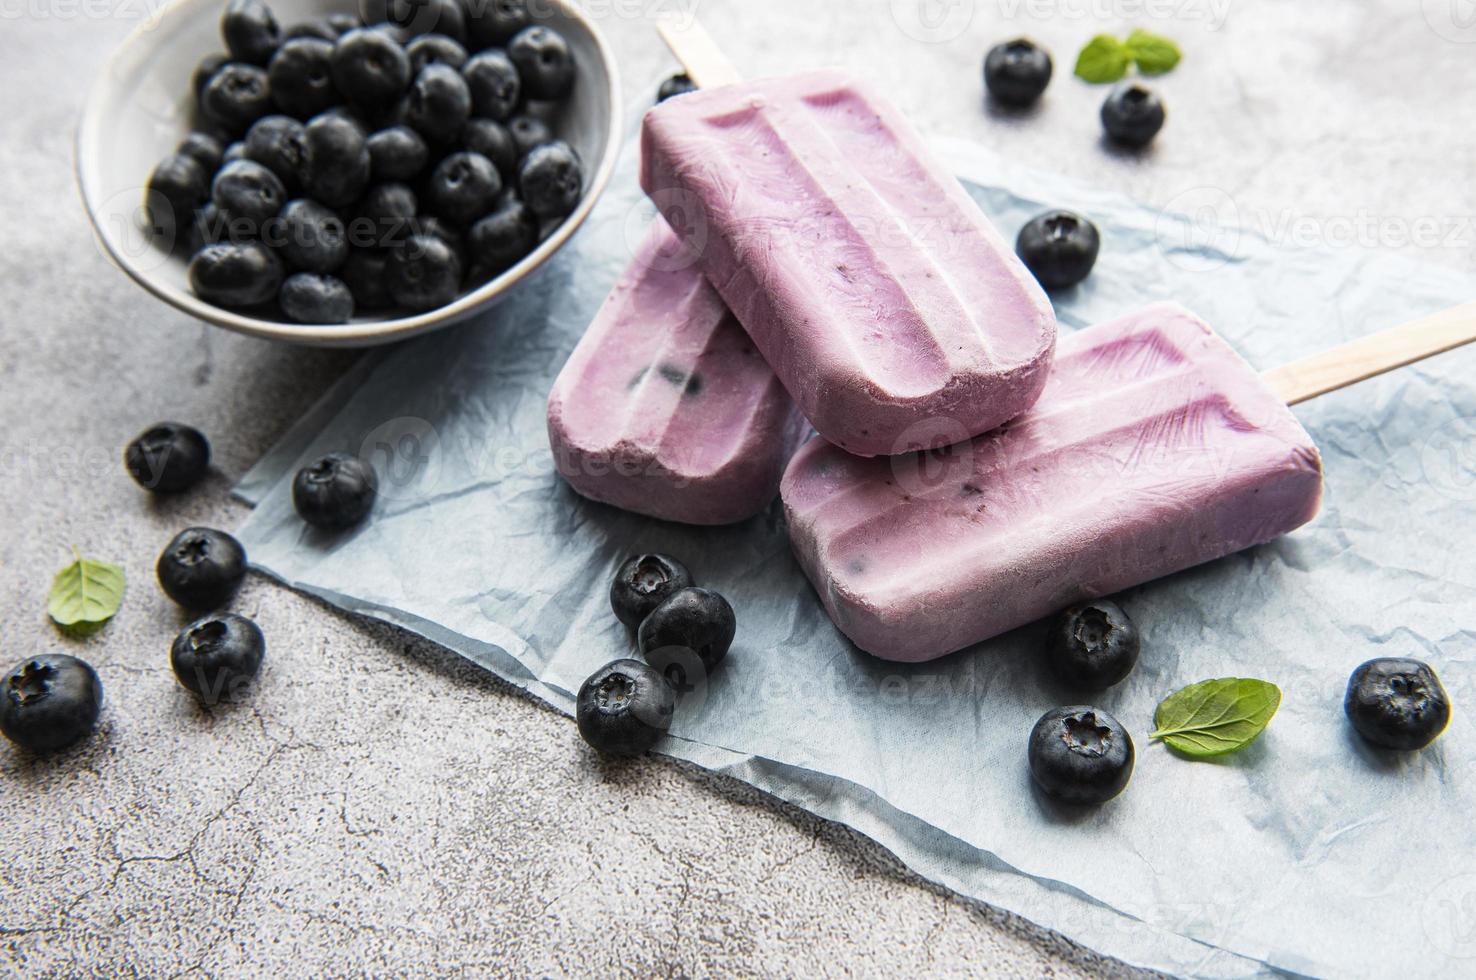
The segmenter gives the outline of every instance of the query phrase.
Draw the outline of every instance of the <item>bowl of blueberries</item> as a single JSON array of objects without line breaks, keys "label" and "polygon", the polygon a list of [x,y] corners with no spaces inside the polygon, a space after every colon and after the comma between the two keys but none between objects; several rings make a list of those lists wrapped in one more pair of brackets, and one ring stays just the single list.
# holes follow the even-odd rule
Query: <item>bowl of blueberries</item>
[{"label": "bowl of blueberries", "polygon": [[583,222],[614,171],[621,131],[617,66],[599,31],[574,0],[271,0],[177,0],[136,31],[104,67],[83,114],[78,136],[77,179],[97,237],[114,263],[156,296],[211,324],[269,339],[326,346],[367,346],[391,342],[456,322],[484,309],[556,252]]}]

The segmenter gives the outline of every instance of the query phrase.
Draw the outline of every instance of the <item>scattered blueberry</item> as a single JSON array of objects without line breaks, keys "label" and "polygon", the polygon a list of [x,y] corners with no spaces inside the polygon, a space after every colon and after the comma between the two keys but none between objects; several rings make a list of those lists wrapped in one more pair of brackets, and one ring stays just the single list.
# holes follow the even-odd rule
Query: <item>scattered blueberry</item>
[{"label": "scattered blueberry", "polygon": [[1070,706],[1049,711],[1040,718],[1030,733],[1028,747],[1029,766],[1034,781],[1047,795],[1068,803],[1100,804],[1118,795],[1126,786],[1133,771],[1135,752],[1131,738],[1115,718],[1100,709],[1087,706]]},{"label": "scattered blueberry", "polygon": [[1097,600],[1069,608],[1052,625],[1047,653],[1049,665],[1063,682],[1082,689],[1101,690],[1121,681],[1130,673],[1137,661],[1140,649],[1140,637],[1135,625],[1121,608],[1110,601]]},{"label": "scattered blueberry", "polygon": [[367,147],[370,153],[372,179],[378,182],[411,180],[422,172],[429,160],[429,151],[424,139],[413,129],[405,125],[397,125],[376,131],[367,138]]},{"label": "scattered blueberry", "polygon": [[471,111],[471,97],[466,83],[458,70],[443,64],[432,64],[423,69],[416,77],[405,100],[404,121],[431,142],[446,144],[461,133]]},{"label": "scattered blueberry", "polygon": [[525,114],[512,116],[507,122],[507,127],[514,140],[520,158],[525,156],[537,147],[554,140],[554,135],[547,122],[536,116]]},{"label": "scattered blueberry", "polygon": [[331,60],[332,76],[337,89],[350,101],[361,106],[372,107],[392,102],[404,92],[410,80],[410,61],[403,48],[385,32],[366,28],[347,32],[336,42]]},{"label": "scattered blueberry", "polygon": [[177,493],[188,489],[199,482],[208,470],[211,453],[209,443],[200,431],[190,426],[171,422],[160,422],[146,430],[129,443],[124,454],[126,470],[140,486],[157,493]]},{"label": "scattered blueberry", "polygon": [[669,730],[675,706],[674,692],[665,679],[651,666],[634,659],[623,659],[612,662],[591,675],[580,688],[576,704],[576,720],[581,737],[594,749],[611,755],[634,756],[646,752]]},{"label": "scattered blueberry", "polygon": [[643,656],[664,673],[670,664],[681,662],[686,654],[695,653],[703,669],[710,674],[727,654],[736,632],[736,619],[731,606],[723,596],[707,589],[688,587],[675,591],[645,617],[638,630],[638,644]]},{"label": "scattered blueberry", "polygon": [[468,59],[461,69],[477,115],[501,122],[509,118],[518,104],[522,85],[518,71],[505,52],[495,49],[482,51]]},{"label": "scattered blueberry", "polygon": [[189,609],[214,609],[226,603],[236,593],[246,575],[246,552],[235,538],[223,531],[200,527],[192,527],[179,533],[162,552],[156,564],[156,574],[162,589],[175,602]]},{"label": "scattered blueberry", "polygon": [[270,62],[268,76],[272,98],[282,111],[301,119],[308,119],[337,105],[342,101],[333,83],[331,64],[334,47],[333,42],[319,38],[299,37],[288,41],[280,47]]},{"label": "scattered blueberry", "polygon": [[540,217],[562,217],[572,211],[579,201],[583,184],[582,170],[577,156],[569,145],[561,141],[555,141],[533,148],[519,166],[519,188],[523,199],[531,210]]},{"label": "scattered blueberry", "polygon": [[472,267],[471,274],[475,281],[485,281],[515,264],[534,249],[538,240],[538,220],[531,210],[518,199],[513,197],[473,224],[467,235]]},{"label": "scattered blueberry", "polygon": [[177,146],[176,153],[195,159],[208,174],[212,173],[222,165],[225,145],[213,135],[200,131],[193,131]]},{"label": "scattered blueberry", "polygon": [[1016,252],[1042,285],[1049,289],[1060,289],[1076,285],[1091,272],[1099,252],[1100,236],[1094,224],[1083,216],[1064,210],[1054,210],[1038,215],[1023,226],[1016,239]]},{"label": "scattered blueberry", "polygon": [[94,731],[102,703],[102,685],[94,669],[84,661],[64,654],[47,654],[25,660],[9,672],[0,684],[0,733],[19,746],[38,753],[55,751],[75,743]]},{"label": "scattered blueberry", "polygon": [[306,155],[305,182],[309,195],[323,205],[336,208],[349,206],[357,200],[369,183],[371,162],[364,131],[357,123],[345,115],[328,112],[315,117],[307,124],[305,132]]},{"label": "scattered blueberry", "polygon": [[269,7],[261,0],[229,0],[221,21],[221,32],[232,60],[265,67],[277,48],[281,38],[279,27]]},{"label": "scattered blueberry", "polygon": [[504,45],[516,34],[531,23],[532,19],[526,0],[469,0],[467,7],[467,27],[469,35],[479,46],[486,47]]},{"label": "scattered blueberry", "polygon": [[428,211],[456,224],[464,226],[476,220],[489,211],[502,187],[500,176],[490,161],[479,154],[467,151],[460,151],[447,156],[434,170],[426,189]]},{"label": "scattered blueberry", "polygon": [[610,602],[616,617],[629,628],[636,629],[655,608],[678,591],[696,585],[693,577],[683,564],[671,557],[659,554],[644,554],[630,557],[618,568],[610,589]]},{"label": "scattered blueberry", "polygon": [[170,654],[171,666],[180,684],[207,704],[241,699],[259,670],[265,650],[265,640],[261,630],[252,620],[235,614],[225,613],[199,619],[183,629],[172,642]]},{"label": "scattered blueberry", "polygon": [[1002,104],[1015,107],[1023,107],[1035,102],[1045,90],[1052,76],[1052,62],[1048,52],[1024,37],[999,44],[990,49],[985,58],[983,71],[985,84],[992,97]]},{"label": "scattered blueberry", "polygon": [[466,149],[487,157],[494,165],[505,183],[509,183],[515,175],[517,161],[520,155],[518,147],[510,131],[502,124],[488,118],[474,117],[467,121],[462,134],[462,139]]},{"label": "scattered blueberry", "polygon": [[697,90],[697,86],[685,72],[675,74],[663,81],[659,87],[656,101],[659,103],[676,96],[686,94]]},{"label": "scattered blueberry", "polygon": [[151,226],[167,243],[177,244],[177,231],[186,226],[195,209],[206,201],[210,193],[210,182],[208,173],[194,157],[177,153],[163,159],[155,168],[148,179],[145,204]]},{"label": "scattered blueberry", "polygon": [[301,272],[288,276],[283,282],[277,299],[286,317],[296,323],[325,325],[346,323],[352,318],[354,311],[353,298],[347,285],[340,279],[330,275],[306,272]]},{"label": "scattered blueberry", "polygon": [[1446,728],[1450,715],[1449,698],[1435,672],[1423,661],[1401,658],[1377,658],[1362,664],[1351,675],[1344,702],[1345,712],[1357,733],[1369,743],[1383,748],[1406,751],[1422,749],[1435,740]]},{"label": "scattered blueberry", "polygon": [[469,56],[464,46],[445,34],[427,33],[416,37],[406,45],[406,52],[411,62],[412,77],[417,75],[427,66],[433,64],[441,64],[458,71],[463,67]]},{"label": "scattered blueberry", "polygon": [[1133,147],[1141,147],[1150,142],[1163,126],[1166,116],[1164,106],[1157,94],[1139,82],[1129,81],[1115,87],[1104,102],[1100,112],[1101,122],[1108,136],[1116,142]]},{"label": "scattered blueberry", "polygon": [[199,100],[201,108],[207,118],[221,126],[233,135],[244,133],[253,122],[274,110],[267,72],[257,66],[233,62],[223,66],[210,78]]},{"label": "scattered blueberry", "polygon": [[291,269],[323,273],[335,272],[347,260],[349,249],[346,230],[343,221],[334,211],[310,199],[294,199],[282,208],[276,230],[281,239],[273,244]]},{"label": "scattered blueberry", "polygon": [[521,79],[524,97],[535,100],[552,100],[564,97],[572,85],[575,73],[573,56],[566,40],[556,31],[541,24],[525,28],[513,37],[507,46],[507,56],[516,68]]},{"label": "scattered blueberry", "polygon": [[461,278],[461,264],[454,248],[438,236],[418,234],[411,236],[401,245],[389,250],[386,271],[386,281],[389,294],[397,304],[413,311],[423,311],[437,308],[451,302],[458,294]]},{"label": "scattered blueberry", "polygon": [[249,307],[272,300],[278,292],[283,274],[280,261],[271,250],[256,242],[220,242],[202,247],[189,262],[188,275],[191,287],[200,298],[224,307]]},{"label": "scattered blueberry", "polygon": [[359,524],[372,509],[377,491],[377,477],[373,468],[356,456],[342,452],[334,452],[301,469],[293,480],[292,496],[295,509],[303,520],[316,527],[329,530],[339,530]]}]

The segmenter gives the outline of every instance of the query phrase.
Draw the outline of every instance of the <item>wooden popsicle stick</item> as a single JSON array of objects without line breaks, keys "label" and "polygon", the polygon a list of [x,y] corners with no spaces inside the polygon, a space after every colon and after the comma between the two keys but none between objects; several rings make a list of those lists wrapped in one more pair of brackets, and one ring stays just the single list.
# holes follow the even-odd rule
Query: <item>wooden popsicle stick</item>
[{"label": "wooden popsicle stick", "polygon": [[1458,347],[1476,340],[1476,303],[1467,303],[1350,342],[1288,364],[1263,372],[1262,377],[1287,403],[1292,405]]},{"label": "wooden popsicle stick", "polygon": [[670,50],[682,64],[690,78],[701,88],[713,88],[742,81],[741,76],[734,65],[728,60],[712,37],[694,18],[686,29],[678,29],[670,19],[657,23],[658,32]]}]

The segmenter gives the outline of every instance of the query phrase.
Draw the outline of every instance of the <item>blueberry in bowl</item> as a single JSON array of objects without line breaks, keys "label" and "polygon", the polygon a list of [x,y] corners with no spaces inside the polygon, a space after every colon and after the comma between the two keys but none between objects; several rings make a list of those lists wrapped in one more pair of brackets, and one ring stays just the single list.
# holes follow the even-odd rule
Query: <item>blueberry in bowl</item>
[{"label": "blueberry in bowl", "polygon": [[[398,0],[326,8],[303,0],[198,0],[163,8],[158,31],[139,32],[100,77],[79,131],[78,178],[98,235],[122,269],[160,297],[213,324],[261,336],[322,345],[358,346],[385,342],[449,324],[478,311],[567,242],[609,180],[620,132],[613,64],[594,24],[575,0],[468,5],[452,0],[424,4]],[[388,287],[373,289],[364,270],[389,267],[395,241],[349,242],[346,255],[304,260],[283,252],[287,204],[307,201],[347,223],[363,210],[365,196],[384,183],[406,183],[420,198],[420,217],[434,216],[456,265],[435,269],[435,289],[400,287],[403,304]],[[505,187],[521,198],[519,163],[530,149],[558,140],[570,146],[581,170],[572,207],[550,195],[483,231],[482,258],[472,256],[468,232],[481,219],[504,210]],[[438,163],[463,151],[488,160],[502,189],[468,213],[437,204],[427,187]],[[355,303],[348,323],[304,323],[300,302],[291,312],[282,305],[283,285],[298,272],[342,279]],[[246,161],[263,168],[280,182],[283,198],[259,170],[236,166],[212,193],[222,169]],[[497,83],[476,91],[464,69],[482,54],[482,80]],[[529,88],[506,51],[518,36],[517,55],[534,80]],[[296,280],[285,295],[299,301],[306,295],[306,280]],[[530,239],[523,233],[527,216],[537,225]],[[505,124],[522,114],[517,134]]]},{"label": "blueberry in bowl", "polygon": [[51,752],[70,746],[88,735],[95,729],[102,702],[102,685],[95,670],[83,660],[64,654],[48,654],[27,659],[13,668],[0,682],[0,733],[15,744],[37,753]]}]

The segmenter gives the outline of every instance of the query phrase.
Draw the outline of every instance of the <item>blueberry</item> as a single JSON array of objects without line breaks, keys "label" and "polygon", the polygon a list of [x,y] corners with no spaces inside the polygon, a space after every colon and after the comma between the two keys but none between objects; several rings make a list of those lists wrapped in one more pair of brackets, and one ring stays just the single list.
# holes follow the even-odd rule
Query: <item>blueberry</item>
[{"label": "blueberry", "polygon": [[362,26],[362,22],[356,14],[344,12],[329,14],[326,18],[327,24],[340,36],[352,30],[357,29]]},{"label": "blueberry", "polygon": [[250,233],[238,237],[232,234],[231,223],[219,210],[213,202],[208,202],[197,210],[186,231],[185,240],[186,251],[191,256],[206,245],[226,241],[249,240]]},{"label": "blueberry", "polygon": [[406,125],[398,125],[376,131],[368,137],[367,144],[371,159],[371,171],[372,179],[380,182],[409,180],[419,175],[428,162],[429,152],[425,141],[418,132]]},{"label": "blueberry", "polygon": [[468,225],[488,212],[502,187],[501,179],[496,169],[487,158],[469,151],[460,151],[447,156],[435,169],[427,185],[426,196],[429,211],[459,226]]},{"label": "blueberry", "polygon": [[334,452],[301,469],[294,478],[292,492],[294,507],[301,518],[312,526],[330,530],[339,530],[359,524],[373,508],[377,490],[377,477],[373,468],[356,456],[341,452]]},{"label": "blueberry", "polygon": [[84,661],[64,654],[48,654],[28,659],[12,669],[0,683],[0,732],[17,745],[37,753],[55,751],[75,743],[94,731],[102,703],[102,685],[94,669]]},{"label": "blueberry", "polygon": [[467,39],[464,11],[460,0],[388,0],[388,20],[402,27],[405,35],[411,38],[435,35],[446,37],[460,44]]},{"label": "blueberry", "polygon": [[223,167],[217,174],[212,186],[211,196],[221,213],[231,220],[244,220],[260,227],[276,216],[287,200],[287,194],[281,180],[269,169],[261,163],[249,159],[232,162]]},{"label": "blueberry", "polygon": [[389,294],[397,304],[413,311],[425,311],[445,305],[455,298],[460,289],[461,265],[455,250],[449,243],[434,235],[412,235],[402,244],[389,250],[386,277]]},{"label": "blueberry", "polygon": [[294,191],[301,187],[306,155],[305,128],[300,121],[285,115],[271,115],[262,118],[252,125],[245,138],[245,149],[247,158],[258,162],[273,172],[288,191]]},{"label": "blueberry", "polygon": [[247,159],[246,150],[244,140],[237,140],[228,144],[222,156],[222,165],[228,164],[237,160],[242,160]]},{"label": "blueberry", "polygon": [[1421,749],[1433,742],[1446,728],[1450,714],[1449,698],[1438,677],[1428,665],[1418,660],[1399,658],[1377,658],[1362,664],[1351,675],[1343,707],[1355,730],[1366,741],[1382,748],[1407,751]]},{"label": "blueberry", "polygon": [[191,88],[198,102],[202,98],[206,87],[212,78],[230,59],[224,54],[216,52],[205,56],[198,63],[192,74],[191,83]]},{"label": "blueberry", "polygon": [[417,215],[412,221],[411,226],[414,234],[436,237],[450,246],[462,268],[466,268],[464,238],[458,229],[450,223],[433,215]]},{"label": "blueberry", "polygon": [[273,104],[268,76],[264,70],[253,65],[232,62],[223,66],[211,77],[200,98],[200,105],[207,118],[234,135],[242,133],[255,121],[273,110]]},{"label": "blueberry", "polygon": [[443,34],[427,33],[414,38],[405,48],[411,62],[412,76],[418,75],[423,69],[432,64],[441,64],[458,71],[464,66],[468,58],[467,50],[454,39]]},{"label": "blueberry", "polygon": [[675,706],[674,692],[665,679],[652,667],[633,659],[623,659],[612,662],[594,673],[582,685],[577,697],[576,718],[581,737],[596,750],[610,755],[635,756],[646,752],[669,730]]},{"label": "blueberry", "polygon": [[342,220],[334,211],[310,199],[295,199],[284,205],[274,231],[278,238],[273,244],[288,266],[295,270],[323,273],[334,272],[347,260],[349,248],[346,229]]},{"label": "blueberry", "polygon": [[410,61],[403,48],[383,31],[362,29],[348,32],[336,42],[332,56],[332,77],[339,91],[352,102],[364,106],[372,107],[393,101],[403,93],[410,80]]},{"label": "blueberry", "polygon": [[1045,90],[1052,76],[1052,60],[1046,51],[1028,39],[1020,38],[993,46],[986,55],[983,71],[986,87],[993,98],[1004,105],[1022,107],[1035,102]]},{"label": "blueberry", "polygon": [[539,230],[536,216],[519,200],[512,198],[496,208],[492,213],[474,223],[467,234],[472,263],[472,279],[479,282],[489,279],[515,264],[534,249],[537,243]]},{"label": "blueberry", "polygon": [[313,39],[326,41],[330,43],[336,42],[339,32],[325,19],[316,19],[310,21],[302,22],[294,25],[283,32],[283,47],[292,40],[299,39]]},{"label": "blueberry", "polygon": [[221,141],[211,134],[201,131],[193,131],[179,144],[176,150],[177,154],[190,157],[196,160],[207,173],[211,174],[222,165],[225,147]]},{"label": "blueberry", "polygon": [[1135,752],[1131,738],[1114,717],[1098,708],[1077,705],[1055,709],[1043,714],[1029,735],[1028,756],[1032,778],[1044,793],[1064,802],[1079,804],[1101,804],[1118,795],[1126,786],[1132,774]]},{"label": "blueberry", "polygon": [[1042,285],[1049,289],[1059,289],[1072,286],[1083,280],[1091,272],[1099,251],[1100,237],[1096,226],[1083,216],[1064,210],[1054,210],[1038,215],[1023,226],[1016,239],[1016,252]]},{"label": "blueberry", "polygon": [[536,100],[553,100],[563,98],[571,88],[575,77],[574,56],[565,38],[558,31],[543,25],[535,25],[525,29],[512,38],[507,47],[507,55],[518,70],[525,98]]},{"label": "blueberry", "polygon": [[405,103],[405,122],[432,142],[447,143],[460,133],[471,111],[471,97],[462,75],[453,68],[443,64],[431,64],[421,71],[413,82]]},{"label": "blueberry", "polygon": [[319,38],[295,38],[282,45],[269,63],[268,77],[273,100],[282,111],[302,119],[310,118],[340,103],[341,98],[333,84],[331,66],[334,44]]},{"label": "blueberry", "polygon": [[124,457],[127,471],[141,487],[159,493],[176,493],[189,489],[200,481],[207,472],[211,455],[209,443],[200,431],[190,426],[171,422],[160,422],[141,433],[126,447]]},{"label": "blueberry", "polygon": [[659,554],[644,554],[630,557],[618,568],[610,589],[610,602],[617,619],[628,627],[636,629],[655,608],[678,591],[695,585],[695,581],[686,567],[674,558]]},{"label": "blueberry", "polygon": [[676,96],[689,93],[697,90],[697,86],[685,72],[674,75],[664,80],[659,87],[656,101],[659,103]]},{"label": "blueberry", "polygon": [[261,0],[229,0],[221,21],[222,36],[233,60],[263,66],[267,64],[281,40],[280,29],[269,7]]},{"label": "blueberry", "polygon": [[191,287],[202,300],[226,307],[248,307],[269,301],[276,296],[284,273],[280,262],[271,250],[255,242],[222,242],[203,246],[191,259],[187,272]]},{"label": "blueberry", "polygon": [[359,205],[354,232],[356,242],[365,233],[372,235],[377,242],[394,243],[402,240],[411,233],[411,223],[419,210],[415,192],[408,186],[401,183],[377,184],[369,190]]},{"label": "blueberry", "polygon": [[513,138],[520,159],[530,153],[533,149],[553,141],[555,136],[548,124],[539,117],[526,114],[519,114],[508,120],[507,127]]},{"label": "blueberry", "polygon": [[518,104],[522,85],[518,70],[504,51],[489,49],[472,56],[461,69],[472,99],[474,110],[477,115],[501,122],[509,118]]},{"label": "blueberry", "polygon": [[1100,118],[1107,135],[1116,142],[1133,147],[1140,147],[1150,142],[1163,126],[1166,116],[1162,101],[1152,90],[1137,82],[1126,82],[1114,88],[1102,105]]},{"label": "blueberry", "polygon": [[580,199],[583,176],[579,161],[572,148],[562,141],[555,141],[532,149],[520,164],[518,184],[522,198],[529,208],[540,217],[562,217],[574,209]]},{"label": "blueberry", "polygon": [[172,642],[170,654],[171,666],[180,684],[208,704],[242,699],[259,670],[265,650],[265,640],[261,630],[252,620],[235,614],[225,613],[199,619],[183,629]]},{"label": "blueberry", "polygon": [[386,253],[364,249],[353,249],[339,275],[350,290],[357,311],[381,310],[394,304],[390,294],[387,274],[388,257]]},{"label": "blueberry", "polygon": [[306,152],[305,183],[309,196],[329,207],[347,207],[360,197],[369,183],[371,162],[364,131],[349,115],[330,111],[315,117],[307,123],[305,135]]},{"label": "blueberry", "polygon": [[179,243],[178,232],[186,227],[195,210],[210,197],[209,174],[194,157],[177,153],[163,159],[155,168],[148,179],[145,204],[150,224],[155,233],[170,247]]},{"label": "blueberry", "polygon": [[1110,601],[1098,600],[1068,608],[1051,627],[1047,654],[1048,663],[1063,682],[1076,687],[1093,690],[1104,689],[1123,680],[1137,663],[1140,647],[1140,638],[1136,627],[1122,609]]},{"label": "blueberry", "polygon": [[246,555],[240,543],[228,533],[211,528],[191,527],[178,534],[162,552],[156,564],[156,573],[161,588],[175,602],[189,609],[213,609],[225,604],[238,590],[246,574]]},{"label": "blueberry", "polygon": [[656,667],[663,670],[688,654],[695,653],[705,671],[711,673],[727,654],[735,635],[736,623],[734,612],[725,598],[716,592],[696,587],[685,587],[674,592],[652,610],[641,623],[638,632],[638,644],[643,656]]},{"label": "blueberry", "polygon": [[505,44],[516,34],[531,23],[532,17],[526,0],[467,0],[467,27],[469,35],[478,45],[485,47]]},{"label": "blueberry", "polygon": [[519,151],[510,131],[502,124],[487,118],[473,117],[467,121],[462,133],[462,142],[466,150],[478,153],[486,157],[494,164],[505,184],[510,182],[515,175]]},{"label": "blueberry", "polygon": [[325,274],[301,272],[288,276],[283,282],[277,299],[286,318],[296,323],[318,325],[334,325],[348,322],[354,314],[353,298],[347,285],[339,278]]}]

